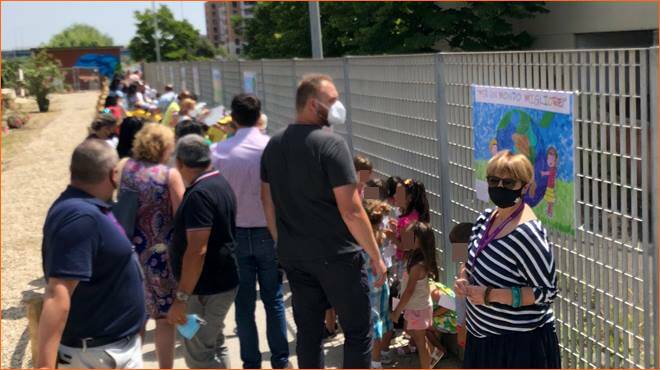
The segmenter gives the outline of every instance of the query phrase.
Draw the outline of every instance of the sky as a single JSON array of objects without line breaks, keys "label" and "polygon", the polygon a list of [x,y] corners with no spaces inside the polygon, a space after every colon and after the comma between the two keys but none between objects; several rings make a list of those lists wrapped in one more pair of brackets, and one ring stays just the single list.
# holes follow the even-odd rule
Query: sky
[{"label": "sky", "polygon": [[[56,1],[42,2],[25,1],[15,2],[2,1],[0,5],[1,9],[2,50],[24,49],[38,46],[49,41],[52,36],[58,33],[73,23],[85,23],[93,26],[103,33],[107,34],[113,38],[115,45],[126,46],[135,33],[135,20],[132,13],[136,10],[151,9],[152,1],[97,1],[75,2]],[[185,18],[202,34],[206,33],[203,1],[157,1],[156,6],[163,4],[169,6],[177,19]]]}]

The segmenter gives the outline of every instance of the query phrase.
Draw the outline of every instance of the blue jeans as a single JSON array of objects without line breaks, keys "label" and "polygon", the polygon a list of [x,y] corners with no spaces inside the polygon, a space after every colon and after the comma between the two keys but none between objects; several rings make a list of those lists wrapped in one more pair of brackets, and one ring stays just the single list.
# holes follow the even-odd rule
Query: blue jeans
[{"label": "blue jeans", "polygon": [[258,333],[255,321],[256,295],[256,282],[259,281],[260,295],[266,312],[267,338],[271,354],[271,368],[283,368],[287,366],[289,354],[283,297],[282,275],[278,267],[277,256],[275,244],[267,228],[237,228],[238,247],[236,253],[239,269],[239,288],[235,303],[237,330],[240,343],[240,353],[244,368],[261,368],[261,353],[259,349]]}]

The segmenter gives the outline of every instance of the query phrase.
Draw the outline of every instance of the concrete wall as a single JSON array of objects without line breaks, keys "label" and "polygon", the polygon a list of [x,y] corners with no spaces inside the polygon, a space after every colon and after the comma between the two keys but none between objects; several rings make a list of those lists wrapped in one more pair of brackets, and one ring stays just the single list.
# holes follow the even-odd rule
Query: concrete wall
[{"label": "concrete wall", "polygon": [[628,2],[547,2],[545,6],[550,12],[546,14],[539,15],[532,19],[514,22],[514,30],[519,31],[525,30],[536,38],[533,49],[558,49],[578,47],[575,34],[588,33],[646,30],[658,30],[658,3]]}]

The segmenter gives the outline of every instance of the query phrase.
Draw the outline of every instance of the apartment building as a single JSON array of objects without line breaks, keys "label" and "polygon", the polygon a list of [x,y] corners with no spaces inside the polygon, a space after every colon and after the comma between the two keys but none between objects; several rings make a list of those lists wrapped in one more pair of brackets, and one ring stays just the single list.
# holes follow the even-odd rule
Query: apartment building
[{"label": "apartment building", "polygon": [[235,21],[240,18],[244,20],[252,17],[256,1],[241,1],[219,2],[210,1],[205,3],[205,10],[207,34],[208,39],[217,47],[222,46],[226,48],[231,56],[240,56],[245,46],[245,39],[235,27]]}]

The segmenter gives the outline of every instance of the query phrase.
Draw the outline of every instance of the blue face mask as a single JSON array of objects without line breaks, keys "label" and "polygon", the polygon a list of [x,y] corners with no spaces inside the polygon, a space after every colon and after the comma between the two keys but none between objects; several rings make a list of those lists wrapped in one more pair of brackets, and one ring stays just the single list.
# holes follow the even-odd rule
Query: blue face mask
[{"label": "blue face mask", "polygon": [[206,325],[206,321],[200,318],[195,314],[187,314],[187,320],[186,324],[182,325],[177,325],[177,329],[180,334],[188,340],[192,339],[199,329],[201,325]]}]

